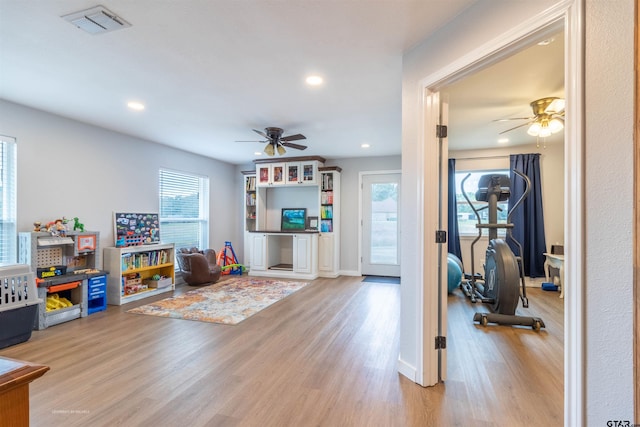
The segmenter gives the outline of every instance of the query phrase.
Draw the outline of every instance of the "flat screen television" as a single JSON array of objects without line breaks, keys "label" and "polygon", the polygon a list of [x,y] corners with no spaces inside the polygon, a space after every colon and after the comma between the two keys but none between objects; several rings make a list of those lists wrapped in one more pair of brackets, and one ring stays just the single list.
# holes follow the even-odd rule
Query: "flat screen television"
[{"label": "flat screen television", "polygon": [[281,231],[286,231],[305,230],[306,222],[306,208],[282,208],[281,223]]}]

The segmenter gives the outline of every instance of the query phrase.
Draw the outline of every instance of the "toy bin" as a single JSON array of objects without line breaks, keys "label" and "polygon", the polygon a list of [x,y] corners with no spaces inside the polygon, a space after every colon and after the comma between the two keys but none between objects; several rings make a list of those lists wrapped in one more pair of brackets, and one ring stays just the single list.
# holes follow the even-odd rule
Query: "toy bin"
[{"label": "toy bin", "polygon": [[0,349],[29,340],[36,321],[39,304],[43,301],[38,296],[34,275],[28,265],[12,265],[0,267]]}]

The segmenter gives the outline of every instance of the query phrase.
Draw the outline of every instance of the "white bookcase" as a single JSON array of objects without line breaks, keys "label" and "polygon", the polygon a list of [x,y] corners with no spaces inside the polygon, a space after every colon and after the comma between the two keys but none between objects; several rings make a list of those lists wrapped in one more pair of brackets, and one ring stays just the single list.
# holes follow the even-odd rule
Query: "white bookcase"
[{"label": "white bookcase", "polygon": [[[110,247],[104,249],[104,269],[108,271],[107,290],[107,303],[111,305],[120,305],[166,292],[175,290],[175,275],[174,268],[175,252],[173,243],[160,244],[124,247]],[[167,278],[161,282],[165,285],[161,287],[150,287],[135,291],[136,285],[146,285],[155,274]]]},{"label": "white bookcase", "polygon": [[318,241],[318,262],[319,276],[324,277],[338,277],[340,269],[340,187],[341,169],[338,167],[321,167],[319,170],[320,210],[319,227],[320,233]]}]

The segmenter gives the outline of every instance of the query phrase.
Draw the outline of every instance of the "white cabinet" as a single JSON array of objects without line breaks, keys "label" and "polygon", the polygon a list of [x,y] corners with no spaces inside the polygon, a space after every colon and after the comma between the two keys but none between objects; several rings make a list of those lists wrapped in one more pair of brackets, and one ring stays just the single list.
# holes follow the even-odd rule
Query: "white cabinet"
[{"label": "white cabinet", "polygon": [[336,269],[335,265],[334,256],[334,237],[333,233],[321,233],[319,237],[319,254],[318,258],[319,268],[318,266],[321,275],[329,275],[333,276]]},{"label": "white cabinet", "polygon": [[313,241],[318,237],[314,234],[297,234],[293,236],[293,271],[296,273],[305,273],[310,274],[315,270],[314,265],[316,263],[317,257],[316,249],[317,245],[313,245]]},{"label": "white cabinet", "polygon": [[267,238],[266,234],[260,233],[251,233],[251,271],[265,271],[267,268],[266,262],[267,258]]},{"label": "white cabinet", "polygon": [[257,181],[257,186],[263,186],[284,185],[286,184],[285,173],[285,163],[270,163],[266,164],[259,164],[256,169]]},{"label": "white cabinet", "polygon": [[253,232],[252,236],[251,257],[252,267],[248,274],[254,276],[281,277],[305,279],[314,279],[318,277],[318,233],[285,233]]},{"label": "white cabinet", "polygon": [[[175,257],[174,244],[161,244],[125,247],[110,247],[104,249],[104,269],[109,272],[107,280],[107,303],[111,305],[120,305],[162,293],[171,291],[175,289],[174,276],[174,261]],[[159,282],[168,284],[162,287],[153,287],[148,281],[156,274],[169,280]]]},{"label": "white cabinet", "polygon": [[320,276],[325,277],[336,277],[339,275],[340,263],[340,186],[341,170],[337,167],[319,167],[320,191],[320,226],[319,249],[319,266]]},{"label": "white cabinet", "polygon": [[322,164],[317,160],[303,160],[301,161],[293,161],[273,163],[260,163],[256,165],[257,186],[292,185],[297,185],[301,184],[308,185],[317,185],[317,177],[319,164]]}]

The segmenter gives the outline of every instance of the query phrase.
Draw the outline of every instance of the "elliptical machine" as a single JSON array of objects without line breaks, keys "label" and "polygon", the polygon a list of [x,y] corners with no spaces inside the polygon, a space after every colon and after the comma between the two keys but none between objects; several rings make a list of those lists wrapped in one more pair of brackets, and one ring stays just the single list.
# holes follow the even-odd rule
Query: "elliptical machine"
[{"label": "elliptical machine", "polygon": [[[519,171],[513,172],[525,181],[525,191],[509,212],[506,225],[497,222],[498,202],[509,200],[510,194],[510,180],[507,175],[493,174],[483,175],[480,179],[475,197],[477,201],[486,202],[486,206],[477,210],[465,192],[464,185],[470,174],[461,181],[462,194],[476,215],[478,235],[471,245],[471,273],[459,286],[472,303],[480,301],[490,306],[492,313],[483,313],[477,312],[473,319],[485,326],[489,323],[530,326],[537,331],[545,327],[543,320],[537,317],[520,316],[515,314],[520,299],[525,308],[529,306],[526,291],[521,245],[512,235],[513,224],[511,220],[512,214],[530,194],[530,179]],[[482,237],[484,228],[488,230],[489,240],[485,258],[485,277],[476,273],[475,266],[474,246]],[[506,241],[497,237],[498,229],[506,229],[506,239],[513,241],[518,250],[518,255],[514,254]],[[482,223],[479,210],[488,209],[488,223]]]}]

